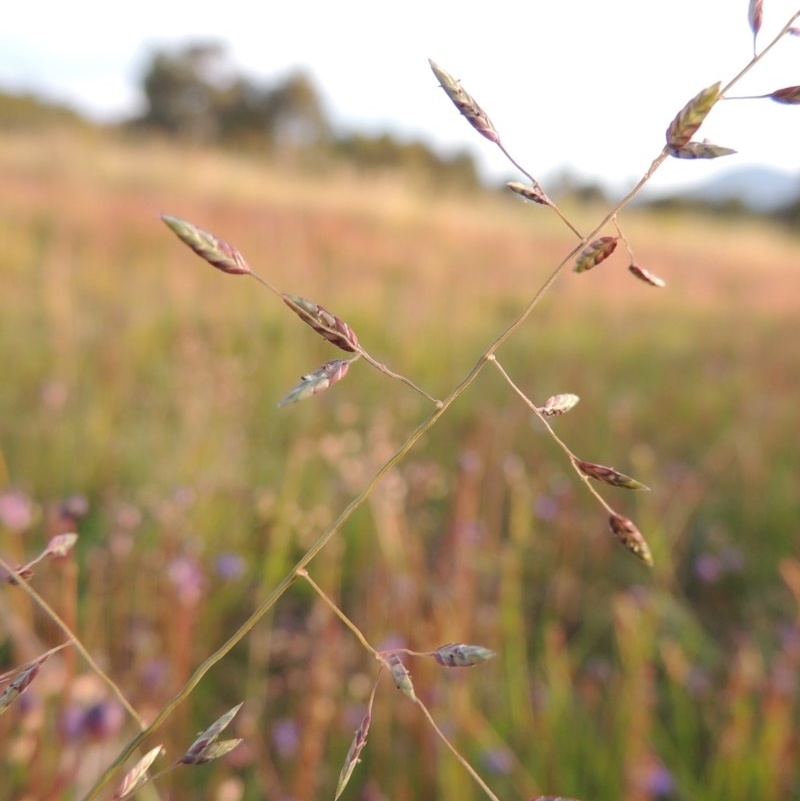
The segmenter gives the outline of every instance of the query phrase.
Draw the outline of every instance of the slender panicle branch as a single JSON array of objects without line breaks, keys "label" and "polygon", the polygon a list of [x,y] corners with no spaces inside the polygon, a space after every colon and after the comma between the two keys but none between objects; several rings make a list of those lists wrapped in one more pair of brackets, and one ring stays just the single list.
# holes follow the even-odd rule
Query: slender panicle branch
[{"label": "slender panicle branch", "polygon": [[302,578],[313,588],[316,593],[331,610],[353,633],[362,645],[373,657],[378,658],[378,653],[370,644],[355,623],[348,618],[344,613],[327,595],[311,577],[305,569],[301,569],[296,572],[297,576]]},{"label": "slender panicle branch", "polygon": [[417,700],[417,704],[422,711],[428,722],[437,735],[489,798],[493,801],[500,801],[500,800],[465,758],[460,753],[450,741],[438,726],[427,708],[422,701]]}]

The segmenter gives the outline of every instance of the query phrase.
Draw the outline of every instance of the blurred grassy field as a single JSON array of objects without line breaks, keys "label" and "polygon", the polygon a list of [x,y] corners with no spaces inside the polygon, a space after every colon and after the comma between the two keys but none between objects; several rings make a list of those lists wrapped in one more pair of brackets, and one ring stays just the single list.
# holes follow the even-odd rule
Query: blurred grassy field
[{"label": "blurred grassy field", "polygon": [[[373,642],[428,650],[449,641],[477,642],[497,650],[498,659],[473,670],[447,672],[421,661],[409,663],[418,694],[502,799],[551,794],[598,800],[800,798],[797,746],[800,615],[798,400],[800,393],[800,237],[759,223],[630,212],[621,221],[639,263],[667,279],[667,290],[657,291],[631,278],[622,252],[587,275],[565,274],[498,358],[534,401],[571,391],[583,399],[555,428],[581,458],[614,466],[653,487],[652,494],[603,493],[649,539],[657,565],[648,572],[611,539],[603,512],[582,489],[560,454],[493,370],[485,372],[311,566],[311,572]],[[81,535],[77,564],[46,563],[32,583],[62,613],[142,714],[149,718],[174,694],[197,664],[227,637],[428,412],[424,400],[360,362],[328,393],[279,411],[275,406],[301,376],[338,354],[253,280],[216,273],[182,246],[157,218],[162,211],[185,218],[237,245],[256,270],[283,290],[314,299],[348,321],[370,353],[442,398],[572,246],[569,232],[543,209],[498,196],[463,198],[406,185],[398,178],[290,171],[218,153],[90,135],[0,136],[0,554],[18,564],[35,555],[52,534],[75,525]],[[159,783],[162,799],[307,799],[330,796],[375,674],[375,664],[307,588],[298,586],[171,719],[159,739],[176,759],[202,728],[239,700],[247,701],[237,732],[247,743],[222,763],[172,772]],[[60,655],[0,723],[8,799],[67,799],[86,786],[133,733],[74,655]],[[479,792],[406,700],[387,683],[379,689],[370,740],[345,798],[479,798]],[[10,669],[62,639],[12,586],[0,593],[0,671]],[[589,229],[603,209],[565,208],[580,229]]]}]

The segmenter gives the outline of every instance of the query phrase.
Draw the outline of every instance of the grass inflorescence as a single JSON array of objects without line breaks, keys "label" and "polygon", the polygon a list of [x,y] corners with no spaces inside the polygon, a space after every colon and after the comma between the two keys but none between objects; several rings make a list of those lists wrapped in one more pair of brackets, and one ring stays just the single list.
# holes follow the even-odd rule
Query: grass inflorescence
[{"label": "grass inflorescence", "polygon": [[[493,197],[470,204],[445,196],[437,213],[409,189],[394,185],[391,214],[342,181],[323,199],[319,186],[288,175],[241,173],[239,195],[211,171],[202,192],[195,179],[220,156],[109,142],[103,156],[120,161],[121,184],[92,167],[97,145],[70,144],[83,169],[9,174],[5,205],[7,270],[0,277],[4,318],[0,357],[15,379],[1,386],[0,547],[6,639],[0,695],[3,776],[12,798],[131,797],[150,783],[172,799],[195,798],[202,787],[222,798],[490,797],[773,799],[789,797],[800,779],[792,754],[798,703],[800,564],[794,554],[798,454],[787,434],[794,424],[798,354],[790,347],[799,294],[787,291],[798,256],[797,240],[762,225],[621,214],[664,159],[726,156],[731,150],[691,139],[736,80],[704,89],[678,112],[638,186],[610,210],[556,205],[528,171],[508,188],[534,205]],[[490,144],[507,151],[486,112],[449,72],[431,62],[445,95]],[[246,283],[197,269],[153,217],[165,207],[167,227],[220,273],[257,279]],[[0,157],[12,162],[27,144],[8,135]],[[763,9],[751,2],[748,16],[756,46]]]}]

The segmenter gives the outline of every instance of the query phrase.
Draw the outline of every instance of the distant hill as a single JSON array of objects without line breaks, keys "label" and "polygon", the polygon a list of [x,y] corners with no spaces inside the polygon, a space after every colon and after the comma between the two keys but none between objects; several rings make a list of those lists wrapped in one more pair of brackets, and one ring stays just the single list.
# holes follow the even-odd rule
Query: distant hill
[{"label": "distant hill", "polygon": [[0,130],[28,129],[51,125],[89,126],[88,122],[75,110],[65,105],[49,101],[32,94],[23,94],[0,91]]},{"label": "distant hill", "polygon": [[652,193],[644,194],[643,201],[648,205],[694,205],[698,204],[730,208],[738,206],[747,211],[762,214],[769,214],[796,204],[800,199],[800,171],[793,172],[764,167],[741,167],[727,170],[710,179],[679,191]]}]

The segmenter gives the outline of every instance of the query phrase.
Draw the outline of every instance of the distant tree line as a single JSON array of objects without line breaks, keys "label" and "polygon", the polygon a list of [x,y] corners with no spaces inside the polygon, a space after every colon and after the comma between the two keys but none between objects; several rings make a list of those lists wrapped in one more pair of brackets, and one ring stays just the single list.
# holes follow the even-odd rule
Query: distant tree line
[{"label": "distant tree line", "polygon": [[421,142],[402,142],[391,135],[335,134],[317,90],[308,75],[299,71],[274,84],[261,82],[239,72],[231,62],[224,46],[217,42],[191,43],[174,50],[158,50],[153,53],[143,72],[141,83],[146,102],[145,113],[128,123],[134,128],[154,130],[179,139],[272,154],[290,152],[313,153],[317,162],[320,156],[349,163],[360,169],[401,171],[461,189],[477,188],[480,183],[474,161],[466,151],[447,157],[441,156]]}]

